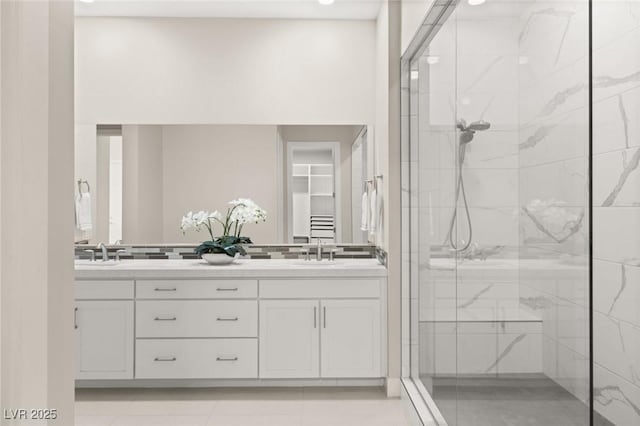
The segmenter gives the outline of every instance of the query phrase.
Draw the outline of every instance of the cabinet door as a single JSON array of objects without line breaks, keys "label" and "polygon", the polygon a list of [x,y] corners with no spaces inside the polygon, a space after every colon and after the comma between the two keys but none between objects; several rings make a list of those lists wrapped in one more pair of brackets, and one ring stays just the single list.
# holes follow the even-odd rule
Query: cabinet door
[{"label": "cabinet door", "polygon": [[321,304],[321,377],[340,377],[344,378],[381,377],[381,345],[380,304],[379,300],[323,300]]},{"label": "cabinet door", "polygon": [[261,378],[308,378],[319,377],[319,302],[310,300],[272,300],[260,302],[259,352],[260,364],[260,369],[259,373]]},{"label": "cabinet door", "polygon": [[75,318],[76,366],[76,379],[133,379],[133,345],[134,341],[133,330],[133,301],[77,301],[76,306]]}]

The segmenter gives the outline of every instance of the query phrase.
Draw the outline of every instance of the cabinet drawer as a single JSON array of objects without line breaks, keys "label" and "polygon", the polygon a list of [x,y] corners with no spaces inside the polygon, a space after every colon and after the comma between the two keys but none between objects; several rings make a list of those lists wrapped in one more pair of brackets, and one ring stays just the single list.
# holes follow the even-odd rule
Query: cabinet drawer
[{"label": "cabinet drawer", "polygon": [[154,338],[159,337],[173,338],[220,337],[257,337],[258,312],[257,301],[197,301],[193,300],[185,301],[161,301],[150,300],[136,302],[136,337]]},{"label": "cabinet drawer", "polygon": [[134,299],[134,282],[131,280],[83,280],[75,282],[75,300],[85,300],[116,299]]},{"label": "cabinet drawer", "polygon": [[257,298],[257,280],[206,280],[138,280],[136,283],[136,297],[144,299],[196,299],[200,298],[215,299]]},{"label": "cabinet drawer", "polygon": [[192,379],[199,378],[203,379],[220,378],[257,378],[257,339],[205,339],[193,340],[189,339],[171,340],[136,340],[136,379]]},{"label": "cabinet drawer", "polygon": [[380,280],[376,279],[293,279],[289,280],[273,279],[271,280],[260,280],[260,294],[261,298],[279,299],[298,298],[380,298]]}]

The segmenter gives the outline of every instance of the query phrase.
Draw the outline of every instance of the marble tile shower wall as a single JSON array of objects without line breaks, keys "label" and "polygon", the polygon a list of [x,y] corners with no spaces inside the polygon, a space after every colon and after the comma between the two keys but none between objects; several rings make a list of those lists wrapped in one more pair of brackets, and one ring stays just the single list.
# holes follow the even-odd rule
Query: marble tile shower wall
[{"label": "marble tile shower wall", "polygon": [[595,1],[594,6],[594,109],[594,209],[594,318],[595,404],[597,410],[616,425],[640,425],[640,170],[638,166],[640,162],[640,1]]},{"label": "marble tile shower wall", "polygon": [[[523,8],[519,19],[518,50],[519,60],[518,91],[519,153],[520,255],[519,294],[521,307],[542,320],[542,372],[585,403],[589,397],[588,246],[588,113],[588,1],[535,1]],[[522,258],[540,257],[541,262],[532,266]]]},{"label": "marble tile shower wall", "polygon": [[[588,326],[587,213],[587,151],[588,89],[587,9],[586,2],[537,2],[521,17],[522,29],[520,40],[521,69],[520,140],[521,249],[523,255],[534,250],[548,259],[556,259],[556,274],[545,275],[520,273],[521,305],[543,319],[544,372],[582,400],[588,397]],[[640,181],[637,169],[640,160],[640,2],[595,0],[594,5],[594,102],[593,107],[594,153],[594,237],[594,319],[595,409],[616,425],[640,424],[640,260],[640,239],[634,236],[640,232]]]},{"label": "marble tile shower wall", "polygon": [[[472,142],[467,145],[463,173],[469,208],[473,221],[474,241],[481,247],[518,247],[518,145],[517,90],[518,52],[516,26],[513,20],[505,19],[481,20],[458,18],[457,25],[444,25],[430,46],[428,56],[423,57],[420,64],[420,92],[418,110],[420,118],[420,146],[416,153],[420,167],[420,206],[426,209],[423,227],[428,227],[434,245],[447,243],[447,237],[454,207],[457,175],[458,137],[452,124],[461,119],[471,122],[482,119],[492,122],[489,130],[476,133]],[[461,225],[457,228],[459,240],[467,239],[464,212],[458,207]]]},{"label": "marble tile shower wall", "polygon": [[[411,190],[417,219],[411,224],[421,238],[413,249],[419,253],[418,265],[411,265],[419,276],[419,358],[421,375],[444,376],[454,374],[491,375],[541,372],[540,321],[523,322],[519,309],[517,270],[519,237],[518,178],[518,21],[507,17],[477,19],[473,16],[455,14],[440,30],[419,62],[419,77],[411,110],[412,130],[419,128],[420,134],[413,134],[411,147],[412,183],[418,182]],[[459,141],[453,123],[461,119],[469,123],[483,119],[492,123],[489,130],[478,132],[467,146],[462,172],[473,226],[473,243],[490,255],[486,268],[466,270],[442,258],[453,257],[447,242],[455,203]],[[457,241],[469,240],[465,212],[460,201],[457,210],[458,224],[453,231]],[[511,256],[509,267],[491,261]]]}]

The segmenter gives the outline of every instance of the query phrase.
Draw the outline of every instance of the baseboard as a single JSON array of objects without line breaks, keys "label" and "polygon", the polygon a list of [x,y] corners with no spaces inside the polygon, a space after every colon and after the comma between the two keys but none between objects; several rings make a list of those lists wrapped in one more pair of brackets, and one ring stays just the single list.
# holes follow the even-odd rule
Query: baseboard
[{"label": "baseboard", "polygon": [[135,380],[76,380],[75,384],[76,388],[187,388],[210,387],[344,387],[381,387],[385,385],[385,379],[225,379],[200,379],[176,380],[157,379],[153,380],[137,379]]}]

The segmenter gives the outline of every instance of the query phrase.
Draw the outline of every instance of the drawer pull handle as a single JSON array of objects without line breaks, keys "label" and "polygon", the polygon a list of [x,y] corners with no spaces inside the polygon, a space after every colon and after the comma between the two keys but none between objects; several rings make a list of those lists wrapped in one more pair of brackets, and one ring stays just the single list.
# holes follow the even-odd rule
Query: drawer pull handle
[{"label": "drawer pull handle", "polygon": [[163,291],[168,292],[173,292],[177,291],[177,288],[173,287],[174,288],[158,288],[158,287],[154,289],[154,291],[161,292]]},{"label": "drawer pull handle", "polygon": [[155,316],[154,321],[176,321],[177,319],[178,318],[174,316],[172,317],[156,317]]},{"label": "drawer pull handle", "polygon": [[221,357],[217,357],[216,360],[219,361],[237,361],[238,359],[238,357],[229,358]]},{"label": "drawer pull handle", "polygon": [[217,291],[238,291],[238,290],[237,286],[236,288],[217,288]]},{"label": "drawer pull handle", "polygon": [[156,362],[174,362],[178,359],[175,357],[157,357],[153,360]]},{"label": "drawer pull handle", "polygon": [[218,316],[217,321],[238,321],[238,317],[226,317],[228,318],[223,317],[219,317]]}]

